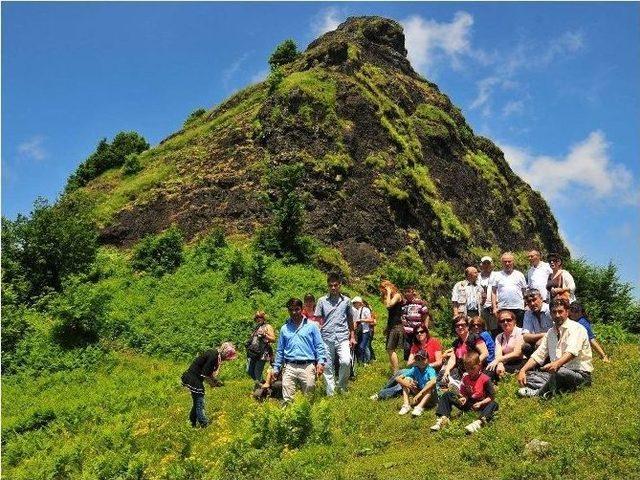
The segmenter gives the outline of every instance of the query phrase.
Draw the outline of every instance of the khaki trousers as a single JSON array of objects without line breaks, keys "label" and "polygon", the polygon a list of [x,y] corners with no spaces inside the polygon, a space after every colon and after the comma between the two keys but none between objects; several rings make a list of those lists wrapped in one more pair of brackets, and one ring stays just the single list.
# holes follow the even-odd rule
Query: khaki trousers
[{"label": "khaki trousers", "polygon": [[283,401],[291,401],[296,391],[297,386],[299,383],[302,392],[306,394],[314,389],[316,381],[316,367],[315,363],[310,363],[301,365],[290,363],[285,363],[285,366],[282,379],[282,383]]}]

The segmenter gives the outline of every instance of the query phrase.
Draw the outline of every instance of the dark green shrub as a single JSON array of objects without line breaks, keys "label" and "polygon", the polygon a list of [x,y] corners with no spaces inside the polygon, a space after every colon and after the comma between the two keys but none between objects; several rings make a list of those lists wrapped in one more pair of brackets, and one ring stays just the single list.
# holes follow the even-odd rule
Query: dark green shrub
[{"label": "dark green shrub", "polygon": [[195,254],[203,260],[205,265],[209,268],[215,269],[220,267],[224,262],[224,249],[227,245],[224,228],[220,226],[216,226],[211,230],[209,234],[200,241],[196,248]]},{"label": "dark green shrub", "polygon": [[227,274],[227,278],[232,282],[237,282],[246,276],[247,268],[246,262],[244,256],[240,250],[234,249],[230,260],[228,265]]},{"label": "dark green shrub", "polygon": [[183,260],[183,246],[184,242],[182,234],[178,228],[174,225],[163,233],[156,235],[147,236],[134,248],[132,258],[132,266],[135,270],[148,272],[158,277],[176,270],[181,264]]},{"label": "dark green shrub", "polygon": [[14,222],[3,217],[3,251],[2,257],[3,281],[12,286],[17,301],[33,303],[35,299],[51,291],[60,291],[65,278],[73,274],[85,272],[89,269],[96,256],[97,248],[97,228],[89,216],[90,203],[83,194],[72,197],[64,197],[57,205],[51,205],[44,199],[38,198],[29,217],[20,215]]},{"label": "dark green shrub", "polygon": [[264,410],[256,412],[252,419],[252,430],[253,434],[251,443],[256,448],[261,448],[267,445],[298,448],[304,445],[313,436],[313,422],[311,405],[307,399],[298,398],[284,409],[270,404],[266,404]]},{"label": "dark green shrub", "polygon": [[592,322],[596,323],[600,322],[606,324],[619,323],[631,332],[640,333],[640,304],[633,296],[632,292],[633,288],[631,284],[621,281],[618,274],[617,267],[611,262],[606,267],[591,265],[583,259],[571,259],[565,266],[566,270],[570,272],[574,278],[576,285],[576,295],[579,301],[583,304],[589,315]]},{"label": "dark green shrub", "polygon": [[80,164],[75,172],[69,177],[65,190],[67,193],[85,185],[90,181],[109,169],[123,165],[127,156],[133,153],[139,154],[149,148],[149,143],[140,135],[136,132],[120,132],[114,138],[110,145],[105,138],[101,139],[96,149],[85,161]]},{"label": "dark green shrub", "polygon": [[294,61],[299,55],[296,44],[292,39],[288,39],[279,44],[271,55],[268,61],[272,71],[279,67]]},{"label": "dark green shrub", "polygon": [[127,155],[125,159],[124,163],[122,167],[122,171],[123,175],[128,176],[133,175],[137,173],[142,170],[142,166],[139,159],[139,155],[135,153],[130,153],[132,154]]},{"label": "dark green shrub", "polygon": [[186,128],[190,125],[194,123],[197,119],[203,116],[207,111],[207,110],[203,108],[199,108],[191,112],[191,113],[185,121],[183,125],[184,128]]},{"label": "dark green shrub", "polygon": [[249,291],[256,291],[271,292],[271,282],[268,276],[268,271],[269,263],[267,257],[257,250],[252,256],[252,260],[250,265],[248,274],[249,280]]},{"label": "dark green shrub", "polygon": [[284,78],[284,73],[281,68],[274,68],[271,72],[267,78],[267,84],[269,88],[269,93],[274,93]]}]

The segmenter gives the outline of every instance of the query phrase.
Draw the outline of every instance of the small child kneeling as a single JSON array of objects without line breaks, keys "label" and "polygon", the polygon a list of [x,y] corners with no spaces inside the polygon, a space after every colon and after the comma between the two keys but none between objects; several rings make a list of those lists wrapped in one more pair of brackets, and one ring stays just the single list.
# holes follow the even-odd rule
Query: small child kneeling
[{"label": "small child kneeling", "polygon": [[[403,405],[398,413],[403,415],[411,411],[413,416],[420,416],[423,412],[424,408],[432,397],[436,383],[436,371],[429,365],[425,352],[420,351],[414,355],[415,365],[404,374],[397,378],[397,383],[402,386],[402,393],[404,401]],[[412,404],[410,401],[410,394],[414,394]],[[413,404],[413,410],[410,408]]]},{"label": "small child kneeling", "polygon": [[439,399],[436,411],[437,421],[431,428],[432,431],[437,431],[449,424],[453,404],[462,411],[473,410],[479,412],[480,418],[465,427],[466,433],[474,433],[489,422],[498,409],[498,405],[494,400],[495,390],[490,378],[482,372],[482,367],[478,353],[473,351],[466,353],[463,360],[466,373],[463,377],[460,389],[460,395],[450,391],[445,392]]}]

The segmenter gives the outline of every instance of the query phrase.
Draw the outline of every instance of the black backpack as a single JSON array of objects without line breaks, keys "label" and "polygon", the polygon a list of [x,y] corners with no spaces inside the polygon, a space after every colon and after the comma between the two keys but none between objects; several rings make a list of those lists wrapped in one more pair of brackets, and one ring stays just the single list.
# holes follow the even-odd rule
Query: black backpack
[{"label": "black backpack", "polygon": [[260,324],[253,332],[249,340],[245,344],[246,349],[248,357],[254,359],[258,359],[263,356],[266,351],[267,343],[264,339],[256,334],[261,326]]}]

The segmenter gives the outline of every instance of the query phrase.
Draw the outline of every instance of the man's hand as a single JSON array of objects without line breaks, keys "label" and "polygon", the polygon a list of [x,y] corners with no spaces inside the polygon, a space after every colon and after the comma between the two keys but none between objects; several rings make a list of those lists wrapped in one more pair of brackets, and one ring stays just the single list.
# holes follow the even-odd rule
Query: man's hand
[{"label": "man's hand", "polygon": [[354,347],[357,343],[357,341],[355,337],[355,334],[352,334],[350,337],[350,347]]},{"label": "man's hand", "polygon": [[520,370],[517,376],[518,383],[523,387],[526,386],[526,372],[525,372],[522,370]]},{"label": "man's hand", "polygon": [[477,402],[472,405],[472,409],[476,411],[481,409],[484,406],[482,402]]},{"label": "man's hand", "polygon": [[556,373],[560,367],[556,361],[547,364],[542,367],[540,369],[549,373]]},{"label": "man's hand", "polygon": [[316,374],[318,377],[322,375],[324,371],[324,364],[317,364],[316,367]]},{"label": "man's hand", "polygon": [[462,406],[464,406],[466,404],[467,400],[467,398],[461,395],[461,396],[458,397],[458,403]]}]

